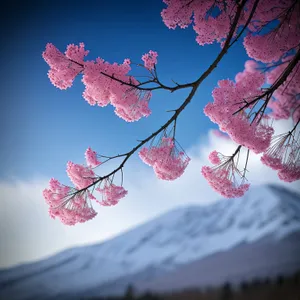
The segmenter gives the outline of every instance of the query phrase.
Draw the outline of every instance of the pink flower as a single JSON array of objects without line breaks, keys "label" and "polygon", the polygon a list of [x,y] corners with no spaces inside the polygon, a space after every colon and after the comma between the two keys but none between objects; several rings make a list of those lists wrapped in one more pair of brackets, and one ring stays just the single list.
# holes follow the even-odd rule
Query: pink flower
[{"label": "pink flower", "polygon": [[278,177],[282,180],[286,182],[292,182],[300,179],[300,161],[299,132],[296,139],[294,133],[299,123],[297,123],[294,128],[290,132],[283,134],[277,136],[273,138],[270,146],[261,158],[261,162],[274,170],[278,171]]},{"label": "pink flower", "polygon": [[143,147],[139,153],[140,158],[147,164],[153,167],[157,177],[164,180],[174,180],[180,177],[184,172],[190,160],[183,151],[179,151],[175,146],[174,139],[170,138],[163,137],[160,143],[157,147],[144,148]]},{"label": "pink flower", "polygon": [[102,195],[102,200],[101,202],[97,201],[100,205],[105,206],[112,206],[117,204],[121,198],[125,197],[128,193],[122,186],[117,186],[106,180],[103,188],[97,188],[96,190],[100,192]]},{"label": "pink flower", "polygon": [[[300,63],[298,62],[283,84],[279,86],[273,94],[272,101],[268,102],[268,107],[272,109],[271,116],[275,119],[288,119],[292,117],[296,123],[299,118],[300,112],[299,98],[300,92]],[[290,62],[295,56],[289,56],[284,59],[280,65],[274,68],[269,72],[267,74],[267,82],[270,84],[274,84],[285,70]]]},{"label": "pink flower", "polygon": [[66,57],[73,61],[75,61],[80,64],[83,65],[84,63],[84,57],[88,55],[89,51],[84,49],[85,46],[84,43],[80,43],[79,46],[73,44],[69,44],[67,47],[67,49],[65,52]]},{"label": "pink flower", "polygon": [[75,78],[83,69],[83,58],[89,52],[84,50],[84,44],[81,42],[80,47],[73,45],[69,45],[65,55],[58,50],[52,43],[48,43],[45,50],[42,55],[47,64],[50,66],[50,70],[48,72],[48,76],[50,80],[53,85],[60,89],[66,89],[72,86],[72,84]]},{"label": "pink flower", "polygon": [[222,167],[216,168],[212,168],[207,166],[203,166],[201,171],[204,178],[208,181],[212,188],[223,196],[227,198],[233,198],[240,197],[244,195],[246,191],[248,191],[250,184],[237,184],[233,178],[231,176],[230,170],[226,169]]},{"label": "pink flower", "polygon": [[[85,63],[84,74],[82,80],[85,86],[85,91],[83,92],[83,96],[90,105],[97,105],[102,107],[110,104],[114,106],[116,115],[128,122],[133,122],[150,115],[151,111],[148,106],[150,99],[152,95],[151,92],[143,92],[125,84],[120,83],[119,80],[132,85],[137,85],[140,83],[133,77],[127,75],[131,69],[129,59],[124,60],[123,64],[119,64],[115,63],[111,64],[97,57],[96,61],[92,61]],[[116,81],[108,76],[112,76],[117,79]]]},{"label": "pink flower", "polygon": [[295,163],[290,163],[292,164],[288,164],[284,165],[284,167],[278,171],[278,176],[280,180],[287,182],[293,182],[299,180],[300,180],[300,165]]},{"label": "pink flower", "polygon": [[[97,105],[103,107],[109,104],[114,105],[116,115],[128,122],[133,122],[150,115],[151,111],[148,105],[152,94],[150,91],[143,91],[134,87],[140,84],[133,76],[129,76],[131,60],[127,58],[122,64],[115,63],[111,64],[98,57],[95,61],[84,61],[85,56],[90,52],[84,49],[84,44],[80,42],[79,46],[72,44],[68,45],[67,49],[63,55],[53,44],[48,43],[45,50],[42,55],[44,59],[50,67],[48,74],[50,80],[57,88],[64,89],[71,87],[76,76],[81,73],[83,74],[82,81],[85,86],[83,97],[90,105]],[[149,53],[143,56],[145,64],[148,68],[153,68],[157,61],[157,53],[153,51],[149,51]]]},{"label": "pink flower", "polygon": [[[259,2],[247,27],[248,34],[244,39],[244,46],[250,58],[264,62],[278,61],[285,53],[294,48],[299,44],[300,36],[298,18],[298,14],[300,5],[298,1],[289,0],[285,1],[279,0],[265,0]],[[162,10],[161,14],[163,21],[168,28],[174,29],[178,26],[181,28],[186,28],[193,23],[192,29],[197,33],[196,41],[200,45],[211,44],[215,42],[221,43],[222,47],[229,31],[233,20],[237,11],[236,1],[196,0],[198,1],[182,0],[162,0],[168,7]],[[247,1],[239,18],[237,26],[234,34],[235,36],[240,27],[245,25],[253,8],[255,0]],[[280,22],[280,26],[272,30],[264,30],[274,21]]]},{"label": "pink flower", "polygon": [[82,166],[84,165],[74,164],[75,163],[69,161],[67,164],[67,173],[70,179],[77,189],[83,189],[92,184],[95,180],[96,176],[92,169],[88,167]]},{"label": "pink flower", "polygon": [[74,225],[77,223],[82,223],[94,218],[97,214],[92,207],[89,206],[86,200],[86,193],[81,193],[75,194],[77,190],[71,190],[71,188],[63,185],[56,180],[52,178],[49,183],[49,189],[46,189],[42,192],[46,202],[49,206],[49,214],[53,219],[58,218],[63,224],[68,225]]},{"label": "pink flower", "polygon": [[97,153],[94,151],[89,147],[86,151],[85,154],[86,162],[88,166],[89,167],[91,168],[99,166],[101,163],[97,158]]},{"label": "pink flower", "polygon": [[219,153],[216,150],[212,151],[209,155],[209,157],[208,157],[211,163],[216,165],[220,164],[221,161],[219,157]]},{"label": "pink flower", "polygon": [[49,189],[45,189],[43,192],[43,195],[46,201],[46,202],[50,207],[54,207],[60,205],[64,200],[67,196],[70,191],[70,187],[62,185],[59,181],[53,178],[51,178],[49,182]]},{"label": "pink flower", "polygon": [[[178,25],[181,28],[186,28],[194,21],[193,29],[197,34],[196,40],[200,45],[211,44],[216,41],[221,42],[226,36],[230,29],[230,20],[233,19],[236,9],[234,1],[226,1],[226,13],[225,10],[225,4],[221,1],[217,2],[213,0],[199,0],[195,1],[183,0],[164,0],[168,7],[162,11],[161,15],[166,26],[171,29],[175,29]],[[212,6],[221,11],[217,15],[213,14]]]},{"label": "pink flower", "polygon": [[[280,29],[268,31],[264,34],[248,34],[244,40],[244,46],[247,52],[248,56],[256,60],[266,63],[277,61],[287,52],[291,49],[295,48],[299,43],[300,38],[298,12],[300,7],[299,3],[294,2],[294,9],[289,9],[293,6],[293,1],[270,0],[260,1],[260,2],[256,11],[254,19],[259,20],[258,24],[264,24],[277,19],[280,23]],[[261,27],[260,25],[251,28],[253,32],[260,31]],[[287,13],[289,16],[287,20],[286,17]],[[270,9],[271,6],[274,9]]]},{"label": "pink flower", "polygon": [[[237,162],[234,161],[235,157],[239,152],[240,146],[235,153],[231,156],[225,156],[220,153],[214,151],[210,154],[210,158],[216,166],[212,167],[207,166],[203,166],[201,172],[204,177],[208,182],[212,188],[223,196],[227,198],[232,198],[239,197],[243,196],[245,192],[249,189],[250,184],[244,184],[244,177],[241,173],[237,167]],[[237,177],[241,177],[240,183]]]},{"label": "pink flower", "polygon": [[158,53],[154,51],[150,50],[149,53],[147,53],[142,56],[142,60],[144,61],[144,65],[147,69],[152,70],[157,63],[157,59]]},{"label": "pink flower", "polygon": [[213,94],[214,102],[206,105],[204,112],[210,119],[213,122],[218,124],[221,131],[226,132],[232,140],[241,145],[246,147],[256,153],[260,153],[266,150],[270,143],[274,130],[271,126],[268,125],[267,120],[260,121],[258,116],[254,122],[250,117],[245,110],[241,110],[238,114],[235,114],[238,109],[243,107],[243,101],[251,100],[261,93],[260,87],[264,83],[265,79],[264,74],[254,68],[254,63],[246,62],[244,71],[236,75],[236,82],[228,80],[222,80],[218,82],[218,87],[213,90]]}]

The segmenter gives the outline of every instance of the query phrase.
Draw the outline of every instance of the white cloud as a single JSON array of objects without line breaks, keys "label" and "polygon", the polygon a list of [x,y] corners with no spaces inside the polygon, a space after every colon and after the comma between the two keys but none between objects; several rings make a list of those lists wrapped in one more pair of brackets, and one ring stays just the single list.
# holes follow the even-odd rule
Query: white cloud
[{"label": "white cloud", "polygon": [[[125,172],[125,187],[130,193],[115,207],[95,207],[99,215],[91,221],[71,227],[62,225],[58,220],[53,220],[48,216],[47,207],[42,196],[42,191],[48,184],[48,179],[43,179],[27,181],[0,182],[0,228],[0,268],[20,263],[39,259],[69,247],[101,241],[148,220],[168,210],[180,205],[197,204],[207,204],[217,200],[221,197],[213,191],[202,176],[200,171],[202,166],[208,164],[207,156],[212,150],[217,149],[224,154],[229,155],[235,150],[236,146],[230,141],[210,134],[201,138],[199,143],[187,151],[192,160],[184,175],[174,182],[161,181],[156,178],[151,168],[136,160],[128,163]],[[251,154],[249,161],[249,170],[248,179],[252,184],[275,183],[284,184],[278,178],[276,173],[260,163],[258,155]],[[287,131],[289,122],[281,121],[274,124],[278,133]],[[285,185],[293,189],[300,191],[299,183],[285,184]]]}]

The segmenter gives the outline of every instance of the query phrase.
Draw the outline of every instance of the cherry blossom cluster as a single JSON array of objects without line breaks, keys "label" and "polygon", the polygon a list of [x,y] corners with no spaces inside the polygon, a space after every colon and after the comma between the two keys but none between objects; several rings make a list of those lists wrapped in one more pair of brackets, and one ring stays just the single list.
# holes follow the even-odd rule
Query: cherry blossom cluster
[{"label": "cherry blossom cluster", "polygon": [[[300,34],[299,27],[299,16],[300,2],[292,0],[260,0],[256,10],[252,21],[248,27],[250,31],[244,40],[244,46],[247,52],[248,56],[256,60],[266,63],[275,62],[292,49],[299,47]],[[262,29],[267,29],[266,33],[262,34]],[[273,21],[273,25],[269,24]]]},{"label": "cherry blossom cluster", "polygon": [[[91,200],[96,202],[103,206],[107,206],[116,205],[120,200],[122,198],[126,196],[128,192],[121,186],[116,186],[111,179],[107,178],[99,181],[98,178],[92,169],[92,167],[98,167],[101,163],[98,159],[98,154],[89,147],[85,153],[86,161],[88,166],[81,165],[70,162],[67,163],[67,173],[75,188],[63,185],[57,180],[52,178],[49,183],[49,188],[43,191],[43,195],[47,204],[49,205],[49,213],[52,218],[59,218],[62,223],[68,225],[74,225],[77,223],[82,223],[94,218],[97,214],[93,208],[91,202]],[[102,201],[98,201],[94,195],[87,189],[97,181],[100,185],[95,190],[99,192],[102,196]],[[104,187],[100,189],[102,182],[104,182]]]},{"label": "cherry blossom cluster", "polygon": [[[128,73],[131,71],[131,61],[126,58],[122,64],[115,63],[111,64],[98,57],[95,61],[84,61],[84,57],[89,53],[81,42],[79,46],[73,45],[68,45],[67,49],[63,55],[53,44],[48,43],[45,50],[42,55],[45,60],[50,67],[48,76],[52,84],[61,89],[66,89],[72,86],[73,81],[78,74],[83,74],[82,81],[85,86],[83,97],[90,105],[97,105],[103,107],[109,104],[114,105],[116,115],[128,122],[137,121],[143,117],[148,117],[151,113],[149,106],[149,102],[152,95],[151,91],[139,89],[140,82]],[[157,52],[151,50],[148,54],[142,56],[146,68],[151,71],[157,62]]]},{"label": "cherry blossom cluster", "polygon": [[149,148],[145,147],[140,150],[139,155],[143,162],[150,166],[152,166],[156,175],[159,179],[168,180],[174,180],[181,176],[184,172],[190,160],[190,158],[186,155],[184,151],[181,151],[176,147],[174,138],[166,137],[164,135],[157,146],[150,146]]},{"label": "cherry blossom cluster", "polygon": [[49,214],[53,219],[58,218],[63,224],[68,225],[74,225],[77,223],[83,223],[94,218],[98,214],[92,207],[88,200],[88,193],[81,193],[75,194],[76,190],[70,187],[62,185],[58,180],[52,178],[49,183],[49,188],[44,190],[43,193],[46,202],[49,206]]},{"label": "cherry blossom cluster", "polygon": [[221,163],[220,154],[220,153],[215,150],[211,152],[208,157],[210,162],[215,165],[217,165]]},{"label": "cherry blossom cluster", "polygon": [[113,206],[117,204],[121,198],[125,197],[128,193],[122,186],[117,186],[112,183],[109,179],[106,179],[104,183],[104,187],[103,188],[99,187],[95,190],[98,191],[102,194],[102,201],[97,201],[100,205],[105,206]]},{"label": "cherry blossom cluster", "polygon": [[[300,63],[299,61],[287,78],[285,82],[277,88],[273,95],[273,99],[269,102],[268,107],[272,109],[271,116],[275,119],[287,119],[292,117],[295,123],[300,117]],[[288,66],[294,56],[289,56],[281,60],[280,64],[267,73],[267,82],[271,85],[277,81]]]},{"label": "cherry blossom cluster", "polygon": [[85,157],[86,161],[88,167],[93,168],[98,166],[102,163],[98,159],[96,151],[92,150],[89,146],[85,153]]},{"label": "cherry blossom cluster", "polygon": [[232,140],[241,145],[246,147],[256,153],[264,152],[268,147],[270,143],[274,129],[266,123],[260,122],[262,120],[257,114],[255,118],[251,118],[251,114],[242,109],[238,114],[235,114],[237,110],[241,108],[249,101],[261,94],[261,87],[265,81],[265,75],[256,69],[256,63],[253,61],[247,61],[245,64],[245,70],[237,74],[234,82],[228,79],[219,81],[218,83],[218,87],[214,89],[212,94],[214,101],[213,103],[209,103],[204,107],[204,112],[211,120],[213,122],[218,124],[221,131],[226,132]]},{"label": "cherry blossom cluster", "polygon": [[[270,146],[261,158],[261,162],[274,170],[278,171],[278,177],[282,180],[286,182],[292,182],[300,179],[300,132],[296,133],[297,131],[293,130],[283,134],[274,137]],[[296,128],[300,121],[300,118],[299,120],[294,128]]]},{"label": "cherry blossom cluster", "polygon": [[142,61],[143,59],[145,68],[150,69],[148,70],[153,70],[155,65],[157,64],[157,61],[158,53],[154,51],[150,50],[149,53],[147,53],[142,56]]},{"label": "cherry blossom cluster", "polygon": [[[257,2],[256,0],[248,0],[245,5],[237,25],[236,33],[240,27],[247,25],[248,34],[244,39],[244,45],[249,57],[264,62],[270,62],[279,60],[282,55],[291,49],[299,46],[300,35],[299,28],[299,11],[300,5],[299,1],[289,0],[261,0]],[[192,0],[162,0],[168,6],[161,13],[162,18],[166,26],[171,29],[175,29],[178,25],[181,28],[186,28],[193,23],[193,28],[197,35],[196,40],[200,45],[211,44],[215,42],[223,43],[230,29],[231,23],[237,8],[237,1],[232,0],[226,1],[204,0],[190,1]],[[254,13],[249,23],[246,22],[251,16],[252,9]],[[265,34],[261,34],[262,29],[267,29]],[[276,24],[270,26],[272,22]]]},{"label": "cherry blossom cluster", "polygon": [[89,52],[84,49],[84,45],[82,42],[78,47],[72,44],[68,45],[67,49],[64,54],[59,51],[52,43],[48,43],[45,50],[42,55],[47,64],[50,66],[50,70],[48,72],[48,76],[52,84],[56,87],[63,90],[71,87],[76,76],[83,71],[83,59]]},{"label": "cherry blossom cluster", "polygon": [[[143,92],[135,88],[140,83],[133,77],[127,75],[131,69],[129,59],[124,60],[123,64],[110,64],[102,59],[98,58],[94,61],[86,62],[82,81],[86,86],[83,96],[87,102],[91,105],[105,106],[109,104],[114,105],[116,115],[128,122],[138,121],[140,118],[149,116],[151,112],[148,105],[151,97],[151,91]],[[112,77],[129,84],[134,87],[131,87],[116,80],[112,79]]]},{"label": "cherry blossom cluster", "polygon": [[231,156],[226,156],[216,151],[210,152],[209,158],[211,162],[215,166],[211,167],[207,166],[203,166],[201,171],[203,176],[214,190],[222,195],[223,197],[230,198],[240,197],[244,195],[246,191],[248,191],[250,184],[244,183],[245,178],[241,172],[238,168],[237,164],[236,155],[239,154],[240,146],[235,153]]},{"label": "cherry blossom cluster", "polygon": [[74,162],[69,161],[67,164],[67,169],[66,169],[68,176],[77,189],[83,189],[90,185],[95,181],[96,177],[94,171],[90,168],[83,165],[77,164],[72,163]]},{"label": "cherry blossom cluster", "polygon": [[[229,32],[232,20],[236,11],[236,4],[234,0],[228,1],[202,0],[193,1],[187,0],[162,0],[168,6],[161,13],[162,18],[166,26],[171,29],[175,29],[178,25],[181,28],[187,28],[192,22],[194,23],[193,28],[197,35],[196,40],[199,45],[211,44],[216,41],[220,42],[224,40]],[[244,13],[240,19],[240,24],[244,23]]]}]

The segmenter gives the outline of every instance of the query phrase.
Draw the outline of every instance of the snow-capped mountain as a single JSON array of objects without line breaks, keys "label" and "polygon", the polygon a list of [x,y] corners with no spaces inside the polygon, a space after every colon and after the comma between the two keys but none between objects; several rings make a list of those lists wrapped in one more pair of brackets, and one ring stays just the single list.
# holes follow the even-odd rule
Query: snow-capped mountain
[{"label": "snow-capped mountain", "polygon": [[[242,243],[234,247],[229,250],[215,253],[198,260],[183,265],[170,272],[156,276],[148,277],[147,280],[141,280],[135,276],[124,282],[127,286],[129,282],[134,282],[137,289],[141,291],[149,290],[157,292],[172,292],[189,288],[215,286],[219,286],[227,282],[237,286],[243,282],[249,282],[253,280],[271,278],[273,279],[283,275],[287,276],[292,275],[300,270],[300,231],[285,235],[281,240],[276,240],[271,236],[267,236],[251,243]],[[107,292],[113,290],[113,285],[106,285]],[[117,281],[121,289],[123,279]],[[103,285],[100,290],[103,290]]]},{"label": "snow-capped mountain", "polygon": [[[80,247],[67,250],[45,260],[31,264],[23,265],[6,270],[0,271],[0,299],[29,299],[33,298],[44,299],[60,295],[83,294],[111,293],[122,292],[129,280],[154,280],[160,276],[173,273],[194,262],[202,260],[220,252],[229,252],[240,245],[253,245],[265,239],[274,243],[284,241],[287,237],[300,231],[300,195],[278,186],[269,185],[252,188],[243,198],[235,199],[224,199],[208,206],[192,206],[178,208],[108,241],[90,246]],[[300,243],[298,238],[293,243]]]}]

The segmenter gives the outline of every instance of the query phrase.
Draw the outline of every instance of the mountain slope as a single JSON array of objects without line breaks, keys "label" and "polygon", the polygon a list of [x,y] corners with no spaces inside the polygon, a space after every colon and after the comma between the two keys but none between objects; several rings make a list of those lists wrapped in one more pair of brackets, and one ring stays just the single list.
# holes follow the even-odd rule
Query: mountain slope
[{"label": "mountain slope", "polygon": [[244,243],[233,248],[228,251],[219,252],[208,256],[202,259],[186,264],[163,276],[158,276],[149,280],[136,280],[135,287],[142,291],[149,290],[161,292],[168,291],[182,290],[187,288],[198,287],[217,286],[229,282],[237,285],[244,281],[249,281],[261,278],[274,278],[280,275],[291,275],[300,270],[300,230],[284,237],[280,240],[275,240],[270,237],[261,239],[250,244]]},{"label": "mountain slope", "polygon": [[300,231],[300,196],[281,187],[269,185],[253,188],[242,198],[236,199],[222,200],[212,205],[183,207],[176,209],[104,243],[84,247],[80,247],[67,250],[43,261],[16,267],[9,270],[0,271],[0,297],[12,299],[28,299],[41,296],[40,291],[48,295],[66,294],[84,292],[90,290],[105,291],[104,287],[121,282],[120,291],[124,285],[124,278],[136,278],[137,273],[140,279],[145,277],[147,281],[157,278],[162,274],[171,273],[194,261],[198,261],[212,254],[231,249],[242,243],[254,243],[265,238],[274,242],[279,241],[294,232]]}]

